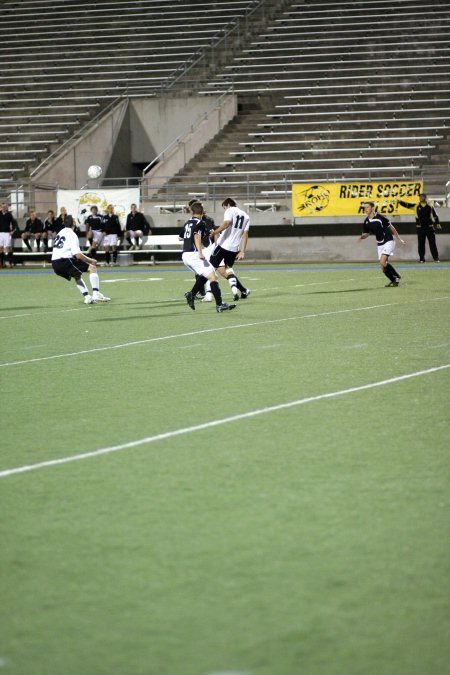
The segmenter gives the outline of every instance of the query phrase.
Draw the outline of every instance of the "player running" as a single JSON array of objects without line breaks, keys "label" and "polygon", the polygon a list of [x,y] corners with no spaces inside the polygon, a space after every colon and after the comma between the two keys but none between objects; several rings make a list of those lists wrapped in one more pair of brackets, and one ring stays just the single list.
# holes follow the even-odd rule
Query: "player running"
[{"label": "player running", "polygon": [[216,311],[220,313],[227,310],[231,310],[235,308],[235,304],[228,304],[223,302],[214,267],[207,261],[203,252],[202,241],[205,230],[205,225],[202,219],[204,211],[202,206],[198,201],[190,206],[192,216],[185,224],[179,235],[183,242],[183,251],[182,258],[184,265],[196,275],[196,280],[192,289],[185,294],[186,300],[191,309],[195,310],[195,298],[197,293],[203,289],[206,281],[210,281],[211,285],[211,290],[216,302]]},{"label": "player running", "polygon": [[[52,265],[55,274],[69,280],[74,277],[77,288],[83,296],[85,304],[90,304],[109,301],[110,299],[99,292],[99,278],[96,267],[97,262],[94,258],[90,258],[81,252],[79,240],[74,231],[76,225],[75,221],[72,221],[72,227],[65,227],[58,232],[53,240]],[[81,277],[84,272],[89,272],[89,278],[92,289],[92,295],[90,294],[84,281]]]},{"label": "player running", "polygon": [[214,268],[224,267],[224,276],[229,282],[235,302],[239,299],[239,290],[241,299],[246,299],[250,294],[250,289],[244,287],[235,275],[233,267],[234,262],[244,259],[248,240],[248,235],[250,224],[250,219],[248,214],[239,208],[234,200],[230,198],[226,198],[222,203],[222,207],[225,209],[224,218],[224,222],[213,232],[216,242],[216,246],[210,258],[210,262]]}]

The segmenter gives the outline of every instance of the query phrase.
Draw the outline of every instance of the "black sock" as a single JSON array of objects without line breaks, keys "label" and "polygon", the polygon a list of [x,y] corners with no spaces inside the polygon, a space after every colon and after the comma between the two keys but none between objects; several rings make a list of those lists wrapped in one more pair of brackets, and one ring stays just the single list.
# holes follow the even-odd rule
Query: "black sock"
[{"label": "black sock", "polygon": [[105,260],[108,265],[110,262],[110,253],[111,252],[107,251],[105,253]]},{"label": "black sock", "polygon": [[97,250],[94,246],[90,252],[89,254],[92,258],[97,259]]},{"label": "black sock", "polygon": [[399,278],[400,279],[401,277],[397,271],[395,269],[390,263],[387,263],[386,267],[388,268],[390,272],[394,275],[395,278]]},{"label": "black sock", "polygon": [[40,245],[41,243],[39,239],[36,239],[37,252],[38,251],[40,251]]},{"label": "black sock", "polygon": [[222,298],[218,282],[216,281],[211,281],[211,292],[212,292],[216,302],[216,305],[221,305],[222,303]]},{"label": "black sock", "polygon": [[13,251],[9,251],[7,254],[8,263],[12,266],[13,266]]},{"label": "black sock", "polygon": [[2,252],[0,252],[0,266],[1,268],[4,264],[4,253]]},{"label": "black sock", "polygon": [[129,244],[131,247],[132,245],[132,241],[130,236],[128,236],[127,235],[126,240]]},{"label": "black sock", "polygon": [[240,292],[244,292],[247,290],[241,283],[235,274],[231,274],[226,278],[229,279],[233,279],[234,277],[235,283],[235,284]]},{"label": "black sock", "polygon": [[193,297],[195,297],[197,293],[201,291],[203,289],[206,282],[206,278],[200,275],[196,275],[196,280],[191,290]]},{"label": "black sock", "polygon": [[394,276],[389,268],[389,265],[386,265],[382,270],[385,275],[391,282],[395,281],[395,274]]},{"label": "black sock", "polygon": [[29,243],[29,238],[24,238],[24,240],[23,240],[26,246],[29,251],[32,251],[32,249]]},{"label": "black sock", "polygon": [[117,262],[118,252],[119,251],[115,250],[113,252],[113,262]]}]

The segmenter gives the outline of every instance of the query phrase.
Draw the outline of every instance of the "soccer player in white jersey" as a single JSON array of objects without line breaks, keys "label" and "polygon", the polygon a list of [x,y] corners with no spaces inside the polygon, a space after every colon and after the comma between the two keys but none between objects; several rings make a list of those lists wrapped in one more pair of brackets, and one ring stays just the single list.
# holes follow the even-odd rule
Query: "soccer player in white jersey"
[{"label": "soccer player in white jersey", "polygon": [[[76,286],[84,298],[84,304],[90,304],[100,302],[106,302],[111,299],[99,292],[99,277],[97,271],[97,260],[88,257],[81,252],[79,240],[74,231],[76,224],[74,220],[71,227],[65,227],[58,232],[53,240],[52,263],[53,270],[56,274],[70,281],[71,277],[75,279]],[[89,278],[92,289],[92,296],[90,293],[81,275],[86,272],[89,272]]]},{"label": "soccer player in white jersey", "polygon": [[223,302],[214,267],[207,261],[203,252],[202,240],[205,232],[205,225],[202,218],[204,212],[201,204],[197,202],[191,205],[190,209],[192,216],[184,225],[178,237],[183,240],[183,248],[182,259],[185,266],[195,274],[196,280],[194,285],[191,290],[185,293],[185,297],[188,304],[191,309],[195,310],[195,299],[197,292],[202,290],[207,280],[210,281],[211,287],[216,303],[216,310],[220,313],[226,310],[231,310],[235,308],[235,304],[228,304]]},{"label": "soccer player in white jersey", "polygon": [[225,210],[224,215],[224,221],[214,232],[214,237],[216,241],[216,247],[210,258],[210,262],[213,266],[216,269],[224,265],[226,269],[224,275],[230,285],[234,300],[239,300],[239,290],[241,299],[247,299],[250,293],[250,289],[244,287],[237,278],[234,272],[233,267],[234,262],[244,259],[248,240],[248,235],[250,224],[250,219],[248,214],[237,206],[235,201],[231,198],[227,198],[222,202],[222,206]]}]

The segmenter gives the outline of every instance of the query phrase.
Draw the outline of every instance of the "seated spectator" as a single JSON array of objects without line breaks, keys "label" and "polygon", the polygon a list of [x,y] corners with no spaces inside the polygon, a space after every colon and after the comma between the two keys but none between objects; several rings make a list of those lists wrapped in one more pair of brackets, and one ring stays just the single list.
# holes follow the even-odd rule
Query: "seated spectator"
[{"label": "seated spectator", "polygon": [[62,206],[60,209],[60,215],[56,219],[55,224],[56,226],[55,233],[58,233],[62,228],[67,227],[72,228],[73,221],[73,217],[67,213],[66,207]]},{"label": "seated spectator", "polygon": [[44,222],[44,230],[42,235],[42,239],[44,244],[44,252],[47,252],[49,249],[48,245],[51,238],[52,240],[56,231],[56,222],[54,210],[50,210],[47,212],[47,216]]},{"label": "seated spectator", "polygon": [[[130,208],[131,210],[126,219],[125,236],[129,245],[127,250],[142,249],[144,236],[151,234],[150,226],[143,213],[138,212],[136,204],[131,204]],[[134,238],[134,242],[133,244],[132,238]]]},{"label": "seated spectator", "polygon": [[24,230],[21,235],[21,237],[27,248],[31,253],[32,247],[30,244],[30,236],[34,236],[36,246],[38,253],[40,250],[41,240],[44,230],[44,224],[38,217],[36,211],[32,210],[29,215],[29,217],[26,221]]}]

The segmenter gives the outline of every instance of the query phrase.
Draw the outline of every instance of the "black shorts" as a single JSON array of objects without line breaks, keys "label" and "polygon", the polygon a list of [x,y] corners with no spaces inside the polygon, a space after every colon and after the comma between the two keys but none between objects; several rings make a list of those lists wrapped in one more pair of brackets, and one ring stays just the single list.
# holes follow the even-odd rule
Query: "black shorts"
[{"label": "black shorts", "polygon": [[226,267],[232,267],[235,261],[238,251],[233,252],[225,249],[218,245],[214,250],[210,258],[210,262],[212,266],[216,269],[224,262]]},{"label": "black shorts", "polygon": [[53,261],[52,264],[53,269],[56,274],[70,281],[71,278],[79,279],[83,273],[88,271],[89,267],[89,263],[74,257],[72,258],[63,258]]}]

